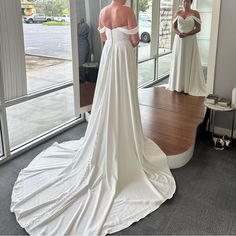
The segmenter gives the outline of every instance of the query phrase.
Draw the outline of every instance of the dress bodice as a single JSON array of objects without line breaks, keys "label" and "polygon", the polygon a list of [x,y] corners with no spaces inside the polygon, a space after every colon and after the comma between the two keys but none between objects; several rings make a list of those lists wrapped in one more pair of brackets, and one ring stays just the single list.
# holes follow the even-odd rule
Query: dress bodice
[{"label": "dress bodice", "polygon": [[108,41],[116,42],[123,41],[129,41],[129,35],[136,34],[138,31],[138,27],[131,29],[127,29],[127,26],[123,26],[125,27],[119,27],[111,29],[104,27],[100,29],[98,29],[100,33],[105,33]]},{"label": "dress bodice", "polygon": [[193,30],[195,25],[195,21],[199,23],[200,24],[201,24],[201,20],[198,18],[192,15],[190,15],[185,18],[181,17],[183,16],[178,16],[174,19],[173,23],[175,23],[177,20],[178,30],[183,33],[187,33]]}]

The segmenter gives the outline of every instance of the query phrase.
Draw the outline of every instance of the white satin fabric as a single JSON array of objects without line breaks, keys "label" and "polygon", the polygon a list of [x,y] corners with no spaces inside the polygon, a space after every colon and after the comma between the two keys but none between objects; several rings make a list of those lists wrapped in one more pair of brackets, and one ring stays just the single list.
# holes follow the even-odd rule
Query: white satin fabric
[{"label": "white satin fabric", "polygon": [[137,92],[137,76],[134,50],[129,40],[129,34],[136,33],[137,29],[129,30],[125,27],[111,30],[105,27],[100,31],[106,33],[107,39],[102,54],[98,78],[90,120],[84,137],[78,141],[71,141],[60,144],[56,143],[38,155],[26,168],[21,171],[13,189],[11,211],[15,213],[18,222],[32,235],[103,235],[124,229],[156,209],[166,200],[172,197],[176,187],[174,179],[168,167],[166,156],[155,143],[144,137],[141,124]]},{"label": "white satin fabric", "polygon": [[[197,42],[196,35],[191,35],[181,39],[178,35],[175,35],[174,44],[173,43],[172,61],[170,70],[169,83],[167,88],[172,91],[184,92],[194,96],[206,96],[206,87],[205,80],[201,63],[199,53]],[[177,20],[178,30],[183,33],[187,33],[193,30],[195,25],[195,21],[201,24],[200,19],[192,15],[185,18],[178,16],[173,20],[174,24]]]}]

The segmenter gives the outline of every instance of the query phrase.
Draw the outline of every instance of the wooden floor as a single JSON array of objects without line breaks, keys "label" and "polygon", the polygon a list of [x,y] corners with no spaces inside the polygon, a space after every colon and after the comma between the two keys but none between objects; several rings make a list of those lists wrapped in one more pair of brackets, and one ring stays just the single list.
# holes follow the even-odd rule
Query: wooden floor
[{"label": "wooden floor", "polygon": [[158,144],[159,147],[165,152],[167,156],[177,155],[185,152],[194,144],[198,125],[203,121],[205,110],[203,102],[205,98],[192,96],[186,94],[168,91],[163,87],[151,87],[153,88],[139,89],[139,99],[142,122],[144,134]]}]

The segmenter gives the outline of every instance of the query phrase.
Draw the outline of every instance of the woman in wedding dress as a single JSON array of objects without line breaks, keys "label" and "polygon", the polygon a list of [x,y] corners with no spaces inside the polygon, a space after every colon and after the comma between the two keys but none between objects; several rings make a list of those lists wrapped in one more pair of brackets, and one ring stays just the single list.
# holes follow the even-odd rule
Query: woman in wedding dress
[{"label": "woman in wedding dress", "polygon": [[199,53],[197,42],[196,35],[201,29],[201,22],[199,12],[191,9],[191,5],[193,0],[183,0],[183,9],[177,12],[173,22],[174,26],[173,28],[175,33],[176,33],[173,46],[172,61],[170,71],[169,82],[167,88],[172,91],[184,92],[194,96],[206,96],[206,87],[205,80],[201,63]]},{"label": "woman in wedding dress", "polygon": [[138,30],[134,14],[131,9],[125,6],[125,0],[113,0],[111,4],[106,7],[100,13],[99,30],[101,34],[101,39],[105,42],[101,58],[99,73],[90,120],[84,137],[78,141],[65,142],[60,144],[56,143],[41,153],[24,169],[20,173],[13,189],[11,211],[15,213],[18,222],[30,235],[103,235],[121,230],[131,225],[155,210],[166,200],[172,197],[176,188],[174,179],[168,167],[166,156],[155,143],[144,137],[141,123],[137,93],[137,74],[134,50],[134,46],[138,44]]}]

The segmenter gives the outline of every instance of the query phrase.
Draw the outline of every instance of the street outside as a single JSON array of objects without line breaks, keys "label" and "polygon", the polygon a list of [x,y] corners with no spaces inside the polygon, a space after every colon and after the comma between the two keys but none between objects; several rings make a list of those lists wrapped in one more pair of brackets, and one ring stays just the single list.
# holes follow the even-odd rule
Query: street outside
[{"label": "street outside", "polygon": [[23,24],[25,51],[26,54],[43,56],[59,58],[64,59],[72,59],[71,40],[70,26],[48,26],[40,24]]}]

